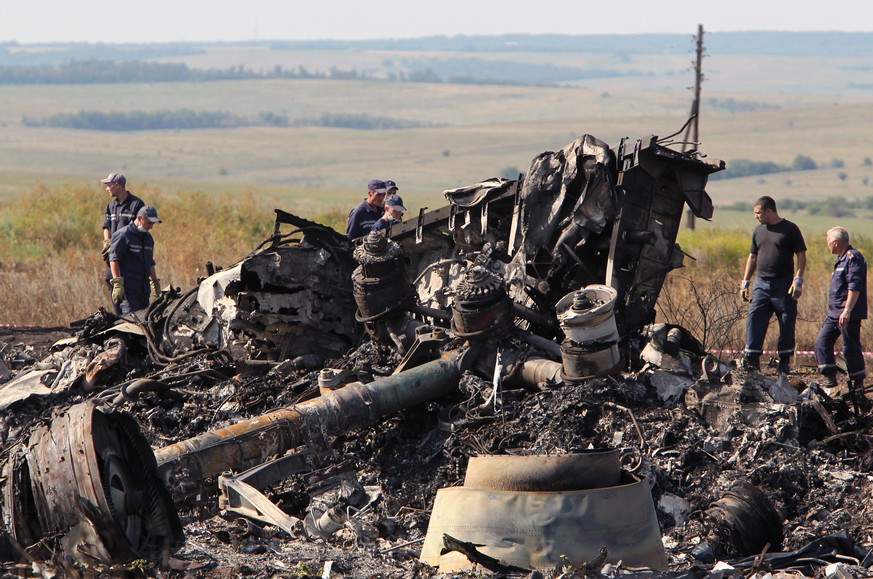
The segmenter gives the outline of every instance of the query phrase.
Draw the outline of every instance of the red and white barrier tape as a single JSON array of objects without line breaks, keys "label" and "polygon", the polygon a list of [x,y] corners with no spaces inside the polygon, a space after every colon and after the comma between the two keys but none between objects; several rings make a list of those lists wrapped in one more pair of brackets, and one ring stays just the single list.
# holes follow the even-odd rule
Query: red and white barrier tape
[{"label": "red and white barrier tape", "polygon": [[[723,349],[721,350],[708,350],[709,353],[714,354],[744,355],[744,350],[735,350]],[[805,351],[799,350],[795,352],[794,356],[802,356],[815,357],[815,351]],[[764,350],[761,355],[778,355],[777,351],[773,350]],[[866,357],[873,357],[873,352],[861,352]],[[841,354],[841,352],[835,352],[835,356]]]}]

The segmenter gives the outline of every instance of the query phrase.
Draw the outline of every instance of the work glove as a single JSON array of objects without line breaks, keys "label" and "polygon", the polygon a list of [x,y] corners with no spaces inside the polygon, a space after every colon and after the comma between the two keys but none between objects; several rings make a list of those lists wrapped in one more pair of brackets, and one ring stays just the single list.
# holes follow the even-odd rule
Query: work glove
[{"label": "work glove", "polygon": [[111,244],[111,240],[109,239],[103,239],[102,253],[104,260],[108,261],[108,258],[110,250]]},{"label": "work glove", "polygon": [[110,281],[112,287],[111,292],[111,298],[114,303],[119,304],[124,301],[125,297],[124,278],[122,277],[113,277]]},{"label": "work glove", "polygon": [[155,298],[160,297],[161,293],[160,284],[160,280],[156,278],[150,281],[150,285],[151,289],[154,294]]},{"label": "work glove", "polygon": [[798,276],[793,278],[792,284],[788,290],[788,295],[796,300],[800,298],[802,294],[802,277]]},{"label": "work glove", "polygon": [[740,295],[743,301],[746,302],[750,301],[750,280],[742,280],[741,284]]}]

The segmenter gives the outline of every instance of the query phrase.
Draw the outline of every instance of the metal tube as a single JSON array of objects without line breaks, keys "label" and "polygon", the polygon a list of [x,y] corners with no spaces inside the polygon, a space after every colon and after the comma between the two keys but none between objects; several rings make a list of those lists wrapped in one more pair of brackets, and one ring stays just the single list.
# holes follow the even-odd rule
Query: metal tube
[{"label": "metal tube", "polygon": [[372,424],[382,417],[450,393],[457,387],[461,376],[459,352],[455,351],[441,358],[367,384],[357,382],[286,409],[281,409],[164,447],[155,452],[159,476],[173,493],[183,495],[198,491],[200,480],[231,470],[242,470],[259,464],[310,441],[322,442],[327,438]]},{"label": "metal tube", "polygon": [[562,372],[563,368],[562,363],[542,358],[530,358],[525,360],[521,363],[518,371],[513,377],[514,382],[520,382],[525,386],[535,389],[538,389],[543,382],[557,384],[562,382]]}]

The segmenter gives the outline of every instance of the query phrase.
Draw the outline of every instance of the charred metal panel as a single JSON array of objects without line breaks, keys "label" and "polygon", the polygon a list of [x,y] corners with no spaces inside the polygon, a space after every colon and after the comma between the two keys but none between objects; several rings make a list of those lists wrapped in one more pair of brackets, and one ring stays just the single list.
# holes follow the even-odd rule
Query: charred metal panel
[{"label": "charred metal panel", "polygon": [[[520,180],[490,179],[470,186],[444,191],[451,205],[393,227],[390,236],[401,244],[409,260],[420,302],[430,307],[447,309],[466,269],[483,252],[504,276],[510,298],[534,316],[553,317],[555,304],[565,295],[591,284],[611,285],[619,293],[616,314],[621,336],[640,330],[650,321],[667,272],[682,265],[682,254],[675,242],[686,202],[698,217],[710,218],[713,205],[704,188],[709,174],[724,169],[724,162],[705,163],[697,152],[679,152],[662,145],[654,135],[633,141],[624,138],[617,152],[591,135],[583,135],[559,151],[542,153],[533,160],[525,176]],[[528,328],[527,318],[518,324]]]},{"label": "charred metal panel", "polygon": [[673,151],[659,144],[656,136],[649,136],[630,144],[629,139],[623,139],[617,156],[620,167],[617,187],[621,197],[621,212],[613,225],[606,282],[619,292],[618,319],[622,335],[638,330],[654,320],[654,307],[667,274],[671,270],[682,266],[682,253],[675,243],[686,201],[693,201],[692,209],[698,216],[707,218],[712,216],[712,202],[703,189],[708,175],[721,169],[723,165],[710,165],[688,155]]},{"label": "charred metal panel", "polygon": [[[277,210],[276,229],[267,246],[256,250],[232,268],[214,274],[202,282],[197,293],[184,297],[184,303],[170,311],[166,325],[168,335],[162,344],[176,353],[200,346],[227,348],[240,344],[255,358],[281,360],[311,353],[340,357],[360,336],[361,328],[355,319],[356,306],[352,290],[352,273],[355,266],[349,240],[328,227]],[[291,224],[297,228],[286,234],[279,233],[280,224]]]},{"label": "charred metal panel", "polygon": [[564,295],[587,285],[604,283],[610,226],[618,211],[613,154],[605,143],[589,135],[584,135],[557,152],[546,152],[534,159],[521,186],[518,205],[513,216],[509,249],[512,257],[506,268],[507,290],[514,301],[543,316],[554,316],[555,305]]}]

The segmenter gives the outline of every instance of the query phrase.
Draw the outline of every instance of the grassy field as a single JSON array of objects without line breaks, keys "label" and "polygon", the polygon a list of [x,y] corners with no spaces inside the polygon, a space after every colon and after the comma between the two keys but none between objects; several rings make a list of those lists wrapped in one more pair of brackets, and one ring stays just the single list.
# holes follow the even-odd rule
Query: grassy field
[{"label": "grassy field", "polygon": [[[691,102],[689,60],[669,55],[630,55],[618,53],[604,55],[550,54],[511,55],[515,60],[639,71],[639,76],[594,80],[571,87],[496,86],[316,80],[257,80],[216,82],[62,86],[0,86],[0,198],[12,198],[37,184],[93,186],[99,192],[98,179],[114,169],[127,173],[133,191],[148,186],[165,192],[252,193],[299,214],[345,210],[363,196],[364,185],[372,176],[397,180],[410,210],[444,205],[442,191],[498,175],[511,168],[522,172],[539,152],[558,149],[586,132],[616,147],[622,137],[666,136],[680,129],[688,114]],[[797,154],[807,155],[823,166],[838,158],[845,167],[710,182],[708,190],[717,206],[769,194],[778,199],[815,199],[824,196],[864,197],[873,194],[873,166],[862,164],[873,152],[866,128],[873,125],[873,91],[849,88],[857,71],[873,65],[873,57],[823,60],[812,58],[710,56],[707,60],[700,127],[701,149],[710,159],[752,159],[789,165]],[[370,131],[316,127],[250,128],[119,133],[23,126],[22,117],[43,118],[56,113],[175,110],[184,108],[248,115],[270,112],[297,119],[329,114],[367,114],[423,123],[427,128]],[[190,66],[305,66],[311,70],[357,67],[377,73],[402,55],[377,51],[271,51],[264,48],[224,46],[182,59]],[[495,53],[476,57],[497,59],[509,56]]]}]

